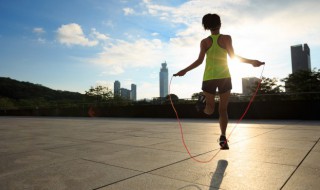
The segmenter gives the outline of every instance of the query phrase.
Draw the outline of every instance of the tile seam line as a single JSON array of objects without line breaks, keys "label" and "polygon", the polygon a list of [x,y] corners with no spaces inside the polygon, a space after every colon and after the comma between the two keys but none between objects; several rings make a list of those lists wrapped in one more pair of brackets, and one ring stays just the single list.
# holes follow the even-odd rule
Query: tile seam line
[{"label": "tile seam line", "polygon": [[311,148],[301,161],[297,166],[295,169],[284,183],[281,187],[280,190],[282,190],[286,185],[298,169],[301,165],[311,152],[318,143],[319,143],[320,139],[319,137],[318,139]]}]

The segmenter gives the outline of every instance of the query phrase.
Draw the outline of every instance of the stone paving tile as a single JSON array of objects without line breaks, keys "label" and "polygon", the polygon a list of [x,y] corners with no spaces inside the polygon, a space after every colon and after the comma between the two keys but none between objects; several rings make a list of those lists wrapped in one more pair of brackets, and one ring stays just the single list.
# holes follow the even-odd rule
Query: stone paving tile
[{"label": "stone paving tile", "polygon": [[[320,186],[320,170],[319,168],[299,167],[295,173],[293,175],[288,182],[284,187],[283,190],[302,190],[300,189],[307,190],[318,190]],[[317,160],[318,160],[319,163],[319,157]]]},{"label": "stone paving tile", "polygon": [[0,154],[8,154],[19,153],[28,151],[32,151],[42,149],[52,148],[57,147],[61,147],[71,145],[83,144],[83,141],[79,141],[68,138],[59,138],[47,136],[29,136],[29,137],[6,139],[0,141]]},{"label": "stone paving tile", "polygon": [[161,132],[155,133],[151,135],[148,135],[148,137],[153,138],[160,138],[167,139],[178,140],[180,139],[179,132],[177,136],[177,133],[178,131],[175,132],[170,132],[172,133],[166,132]]},{"label": "stone paving tile", "polygon": [[317,143],[313,150],[313,151],[320,152],[320,143]]},{"label": "stone paving tile", "polygon": [[0,156],[0,177],[10,174],[28,170],[45,166],[47,166],[54,163],[63,162],[65,161],[75,159],[71,157],[69,157],[63,156],[63,155],[43,150],[36,150],[38,151],[33,151],[21,153],[17,154],[5,155]]},{"label": "stone paving tile", "polygon": [[107,142],[101,143],[103,142],[93,142],[85,144],[71,146],[61,147],[57,148],[47,149],[49,151],[62,154],[68,156],[78,158],[84,158],[91,155],[102,154],[106,154],[110,155],[116,152],[122,151],[124,150],[128,150],[132,148],[131,146],[120,145],[108,143]]},{"label": "stone paving tile", "polygon": [[122,134],[128,136],[141,137],[148,137],[150,135],[154,134],[154,132],[150,132],[146,130],[148,129],[143,129],[145,130],[134,131],[126,132]]},{"label": "stone paving tile", "polygon": [[317,141],[320,135],[320,130],[309,130],[299,129],[301,130],[293,129],[279,129],[281,130],[272,131],[264,135],[264,138],[269,138],[270,140],[275,139],[291,140],[304,141]]},{"label": "stone paving tile", "polygon": [[199,120],[181,119],[186,143],[192,155],[197,159],[205,160],[214,159],[210,162],[205,164],[193,161],[189,156],[182,143],[179,125],[175,119],[78,118],[11,117],[0,117],[0,189],[72,189],[141,189],[219,189],[289,189],[318,189],[320,174],[319,160],[320,156],[320,121],[245,120],[236,126],[235,121],[229,121],[228,134],[236,127],[229,139],[230,151],[219,151],[217,140],[219,136],[219,126],[217,120]]},{"label": "stone paving tile", "polygon": [[93,189],[122,180],[126,179],[133,176],[140,174],[141,172],[126,169],[83,160],[72,160],[70,161],[54,164],[48,166],[26,171],[20,172],[2,177],[0,177],[0,185],[1,189],[10,190],[19,190],[32,189],[37,190],[39,189],[60,190],[64,189],[69,190],[86,190]]},{"label": "stone paving tile", "polygon": [[217,157],[218,158],[222,159],[224,158],[228,158],[228,160],[245,160],[249,162],[252,161],[258,161],[268,163],[296,166],[302,161],[304,157],[308,152],[310,150],[297,150],[282,148],[256,148],[236,147],[236,148],[231,145],[230,146],[230,150],[228,151],[221,151]]},{"label": "stone paving tile", "polygon": [[88,155],[84,157],[85,159],[97,162],[99,162],[115,166],[136,170],[145,172],[165,166],[188,158],[188,155],[185,153],[175,152],[145,148],[139,148],[137,147],[122,151],[116,152],[112,154],[105,153]]},{"label": "stone paving tile", "polygon": [[309,168],[320,169],[320,152],[312,151],[305,159],[302,164],[301,167],[305,167]]},{"label": "stone paving tile", "polygon": [[110,143],[119,144],[135,146],[145,146],[157,144],[167,142],[171,140],[158,138],[142,137],[126,137],[128,138],[116,139],[118,140],[107,141]]},{"label": "stone paving tile", "polygon": [[[220,147],[217,142],[213,143],[204,142],[192,141],[185,141],[185,143],[187,147],[190,152],[195,154],[199,154],[207,152],[220,148]],[[177,140],[173,140],[169,142],[161,143],[153,145],[147,146],[148,147],[156,149],[173,151],[185,153],[187,151],[184,145],[183,144],[181,139]]]},{"label": "stone paving tile", "polygon": [[153,190],[168,190],[172,189],[177,190],[210,190],[219,190],[216,188],[211,188],[207,186],[202,185],[174,179],[164,177],[150,174],[144,174],[138,176],[119,183],[113,184],[109,186],[97,189],[100,190]]},{"label": "stone paving tile", "polygon": [[[203,134],[195,134],[185,133],[184,131],[184,139],[187,141],[191,141],[208,142],[214,143],[216,142],[220,135],[218,134],[207,134],[209,133]],[[161,133],[155,133],[157,134],[148,135],[148,137],[157,138],[171,139],[175,140],[179,140],[181,139],[181,135],[180,131],[176,131],[175,133],[167,133],[169,132]],[[185,131],[187,131],[186,129]]]},{"label": "stone paving tile", "polygon": [[274,139],[270,140],[270,139],[263,136],[256,138],[251,138],[247,140],[239,141],[241,142],[235,142],[233,145],[231,141],[230,146],[231,144],[233,148],[245,147],[249,149],[252,148],[282,148],[298,150],[310,150],[310,149],[314,144],[316,142],[312,141],[303,141],[278,139]]}]

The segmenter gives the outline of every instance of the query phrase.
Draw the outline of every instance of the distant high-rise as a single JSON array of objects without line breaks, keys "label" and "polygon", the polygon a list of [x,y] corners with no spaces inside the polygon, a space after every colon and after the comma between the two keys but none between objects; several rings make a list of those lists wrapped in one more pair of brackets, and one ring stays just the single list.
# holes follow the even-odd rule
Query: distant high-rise
[{"label": "distant high-rise", "polygon": [[168,72],[167,63],[165,62],[166,63],[162,63],[162,68],[160,70],[159,77],[160,87],[159,85],[160,89],[160,97],[166,97],[168,94]]},{"label": "distant high-rise", "polygon": [[121,97],[127,100],[130,100],[130,94],[131,94],[130,90],[123,88],[121,88],[120,91]]},{"label": "distant high-rise", "polygon": [[116,80],[114,83],[114,96],[120,96],[120,82]]},{"label": "distant high-rise", "polygon": [[304,70],[311,71],[310,51],[310,50],[307,44],[304,44],[303,47],[301,43],[300,45],[291,46],[291,51],[292,69],[292,73],[294,73],[300,70]]},{"label": "distant high-rise", "polygon": [[242,78],[242,91],[244,95],[250,95],[252,93],[252,89],[255,88],[256,88],[256,86],[260,79],[255,77],[245,77],[247,78]]},{"label": "distant high-rise", "polygon": [[136,95],[137,91],[136,90],[137,88],[135,84],[131,84],[131,100],[136,101]]},{"label": "distant high-rise", "polygon": [[125,88],[121,88],[120,86],[120,82],[116,80],[114,83],[114,96],[118,96],[128,100],[136,101],[137,93],[137,86],[135,84],[131,84],[131,90]]}]

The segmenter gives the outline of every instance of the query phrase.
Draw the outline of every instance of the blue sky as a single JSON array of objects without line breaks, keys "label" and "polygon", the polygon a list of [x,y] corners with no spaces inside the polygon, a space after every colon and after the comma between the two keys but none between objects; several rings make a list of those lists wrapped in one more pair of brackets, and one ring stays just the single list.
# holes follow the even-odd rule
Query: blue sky
[{"label": "blue sky", "polygon": [[[299,1],[295,0],[270,1],[256,0],[155,0],[59,0],[52,1],[45,0],[0,0],[0,76],[44,85],[53,89],[74,91],[83,93],[92,86],[99,85],[105,85],[112,89],[114,80],[119,80],[123,88],[130,88],[131,82],[137,85],[137,99],[159,97],[159,73],[162,62],[167,61],[169,69],[169,76],[192,63],[198,57],[200,40],[210,35],[208,31],[204,31],[201,25],[202,16],[207,13],[218,13],[222,20],[222,26],[221,33],[231,35],[236,53],[247,58],[258,59],[266,62],[264,76],[281,79],[291,74],[291,67],[290,46],[304,43],[308,43],[311,50],[311,61],[312,67],[320,68],[320,19],[320,2],[316,0]],[[200,67],[180,78],[173,78],[171,92],[176,94],[181,98],[190,98],[192,93],[201,91],[201,85],[204,63]],[[229,65],[233,79],[234,92],[241,92],[241,77],[259,77],[262,68],[254,68],[245,64],[230,61]]]}]

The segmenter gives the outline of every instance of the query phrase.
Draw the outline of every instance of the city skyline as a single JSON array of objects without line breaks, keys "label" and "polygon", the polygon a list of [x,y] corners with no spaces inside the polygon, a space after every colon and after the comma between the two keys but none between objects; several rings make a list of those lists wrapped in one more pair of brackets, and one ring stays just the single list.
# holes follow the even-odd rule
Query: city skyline
[{"label": "city skyline", "polygon": [[121,97],[128,100],[137,101],[137,85],[133,84],[131,84],[131,88],[130,90],[126,88],[122,88],[121,86],[121,82],[117,80],[114,82],[113,89],[113,93],[114,97],[117,96]]},{"label": "city skyline", "polygon": [[[292,73],[290,47],[294,45],[307,43],[311,51],[311,69],[320,67],[320,23],[318,23],[320,2],[316,0],[299,1],[295,0],[271,1],[266,2],[261,0],[239,0],[235,1],[217,0],[213,1],[201,0],[132,0],[84,1],[72,0],[40,1],[42,0],[24,1],[13,0],[1,2],[0,7],[0,76],[43,85],[53,89],[85,93],[91,86],[102,85],[113,89],[113,82],[117,80],[121,81],[123,87],[128,88],[134,82],[141,89],[137,96],[137,100],[148,98],[159,97],[159,64],[166,60],[169,64],[169,81],[173,74],[191,64],[198,57],[200,41],[211,33],[203,30],[201,23],[202,16],[208,13],[216,13],[221,16],[222,24],[221,33],[231,35],[235,52],[241,56],[266,62],[263,77],[283,79]],[[190,98],[193,93],[200,92],[204,67],[204,63],[183,77],[173,77],[170,92],[181,98]],[[249,65],[229,60],[230,71],[232,76],[233,88],[232,92],[238,93],[242,91],[241,79],[245,77],[259,77],[263,68],[254,68]]]}]

